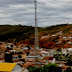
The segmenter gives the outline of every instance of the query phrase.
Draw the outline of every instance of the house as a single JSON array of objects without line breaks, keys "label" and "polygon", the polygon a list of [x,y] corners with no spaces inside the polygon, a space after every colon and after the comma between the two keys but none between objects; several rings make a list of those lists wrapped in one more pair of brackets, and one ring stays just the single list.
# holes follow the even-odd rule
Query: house
[{"label": "house", "polygon": [[40,59],[41,59],[41,56],[39,55],[31,55],[27,56],[26,60],[25,58],[26,61],[32,59],[37,59],[35,58]]},{"label": "house", "polygon": [[15,54],[16,50],[10,50],[10,52],[14,52]]},{"label": "house", "polygon": [[62,48],[62,54],[68,55],[66,54],[72,55],[72,48]]},{"label": "house", "polygon": [[0,53],[0,63],[3,62],[4,62],[4,54],[2,53]]},{"label": "house", "polygon": [[17,56],[19,55],[12,55],[13,58],[12,59],[13,62],[17,62],[21,59]]},{"label": "house", "polygon": [[41,36],[40,40],[41,39],[50,38],[50,35],[44,35],[46,36]]},{"label": "house", "polygon": [[29,48],[28,47],[24,47],[23,50],[28,50]]},{"label": "house", "polygon": [[1,54],[0,56],[0,63],[3,62],[4,62],[4,58]]},{"label": "house", "polygon": [[72,48],[68,48],[68,54],[71,55],[72,55]]},{"label": "house", "polygon": [[25,50],[29,50],[32,49],[28,46],[26,46],[22,49]]},{"label": "house", "polygon": [[51,63],[55,63],[55,58],[51,57],[44,57],[43,60],[44,61]]},{"label": "house", "polygon": [[[20,65],[17,64],[17,63],[0,63],[0,72],[25,72],[25,71],[22,71],[23,69]],[[26,71],[27,72],[27,71]]]},{"label": "house", "polygon": [[52,49],[48,52],[49,54],[49,56],[53,56],[55,51],[56,50]]},{"label": "house", "polygon": [[27,55],[28,54],[22,54],[22,59],[26,59]]},{"label": "house", "polygon": [[68,48],[62,48],[61,50],[62,54],[63,54],[67,55],[68,51],[67,52]]},{"label": "house", "polygon": [[43,57],[48,56],[49,56],[49,53],[46,51],[42,51],[39,53],[41,53]]},{"label": "house", "polygon": [[58,35],[54,34],[53,33],[52,37],[56,37]]},{"label": "house", "polygon": [[72,44],[72,42],[67,42],[68,44]]},{"label": "house", "polygon": [[63,40],[66,40],[67,42],[68,38],[67,36],[63,36]]},{"label": "house", "polygon": [[72,39],[72,37],[70,36],[67,38]]},{"label": "house", "polygon": [[28,68],[26,67],[33,66],[35,65],[30,62],[25,62],[27,63],[24,63],[23,67]]}]

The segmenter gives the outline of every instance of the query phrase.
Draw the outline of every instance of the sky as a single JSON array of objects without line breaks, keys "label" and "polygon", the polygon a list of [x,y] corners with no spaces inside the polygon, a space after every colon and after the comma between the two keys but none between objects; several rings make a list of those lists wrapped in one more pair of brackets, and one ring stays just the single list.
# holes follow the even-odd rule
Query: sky
[{"label": "sky", "polygon": [[[37,23],[39,27],[43,27],[55,25],[59,24],[72,23],[72,0],[37,0]],[[35,25],[34,18],[35,20],[34,9],[34,0],[0,0],[0,23],[1,25],[6,24],[16,25],[19,24],[30,26],[34,26]]]}]

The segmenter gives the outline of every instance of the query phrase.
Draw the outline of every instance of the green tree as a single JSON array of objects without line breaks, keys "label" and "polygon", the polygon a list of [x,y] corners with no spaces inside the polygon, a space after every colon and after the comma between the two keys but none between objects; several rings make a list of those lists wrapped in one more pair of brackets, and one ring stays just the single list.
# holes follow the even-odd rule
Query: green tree
[{"label": "green tree", "polygon": [[33,67],[29,68],[29,72],[62,72],[60,67],[57,66],[57,64],[55,64],[49,63],[51,64],[45,65],[42,67],[37,68]]},{"label": "green tree", "polygon": [[72,72],[71,69],[71,67],[68,67],[65,72]]}]

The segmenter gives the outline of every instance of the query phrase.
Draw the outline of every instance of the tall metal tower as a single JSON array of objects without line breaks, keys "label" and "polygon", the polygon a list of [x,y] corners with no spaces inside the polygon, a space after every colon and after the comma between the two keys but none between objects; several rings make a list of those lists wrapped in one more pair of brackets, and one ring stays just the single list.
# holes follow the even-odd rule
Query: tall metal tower
[{"label": "tall metal tower", "polygon": [[34,0],[35,6],[35,50],[36,60],[35,67],[37,67],[37,56],[38,52],[37,54],[37,48],[39,44],[38,39],[38,31],[37,26],[38,28],[37,23],[37,0]]}]

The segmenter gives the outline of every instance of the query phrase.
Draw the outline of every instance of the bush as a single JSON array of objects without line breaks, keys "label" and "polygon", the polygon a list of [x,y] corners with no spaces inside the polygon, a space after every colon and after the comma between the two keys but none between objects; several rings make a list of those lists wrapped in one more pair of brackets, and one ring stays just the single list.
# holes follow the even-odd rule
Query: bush
[{"label": "bush", "polygon": [[57,66],[57,64],[53,64],[51,63],[47,65],[42,66],[44,67],[38,67],[40,68],[33,67],[29,68],[29,72],[62,72],[60,67]]}]

